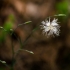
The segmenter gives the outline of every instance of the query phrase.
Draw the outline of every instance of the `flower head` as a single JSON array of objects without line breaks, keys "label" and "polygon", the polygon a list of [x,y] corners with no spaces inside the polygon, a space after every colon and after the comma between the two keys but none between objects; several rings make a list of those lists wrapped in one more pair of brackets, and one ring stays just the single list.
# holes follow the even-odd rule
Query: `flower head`
[{"label": "flower head", "polygon": [[50,21],[50,17],[48,22],[46,19],[46,21],[42,21],[41,29],[43,29],[43,33],[47,33],[45,34],[49,36],[50,35],[55,35],[59,36],[59,34],[60,28],[59,30],[60,27],[57,21],[58,19],[53,18],[55,19],[51,22]]}]

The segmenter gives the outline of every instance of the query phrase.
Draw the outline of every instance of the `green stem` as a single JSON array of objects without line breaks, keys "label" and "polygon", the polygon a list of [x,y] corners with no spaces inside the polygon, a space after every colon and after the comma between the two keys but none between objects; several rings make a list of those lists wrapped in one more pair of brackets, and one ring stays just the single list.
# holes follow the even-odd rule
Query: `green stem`
[{"label": "green stem", "polygon": [[[21,39],[19,39],[21,47],[15,54],[16,56],[18,54],[21,49],[22,51],[22,49],[26,44],[28,40],[31,36],[38,28],[38,27],[39,26],[35,27],[29,35],[25,40],[23,43],[23,45]],[[23,50],[24,50],[24,49],[23,48]]]},{"label": "green stem", "polygon": [[11,39],[12,51],[12,61],[11,70],[14,70],[14,66],[13,68],[14,64],[14,51],[13,40]]}]

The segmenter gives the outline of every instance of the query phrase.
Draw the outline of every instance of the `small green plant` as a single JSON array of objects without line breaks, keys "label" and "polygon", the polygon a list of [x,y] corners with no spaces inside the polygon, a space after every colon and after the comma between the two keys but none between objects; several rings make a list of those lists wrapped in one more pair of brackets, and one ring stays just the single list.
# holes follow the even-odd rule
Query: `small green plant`
[{"label": "small green plant", "polygon": [[[32,54],[35,54],[33,52],[25,49],[22,49],[25,45],[27,41],[35,30],[37,29],[35,28],[26,39],[22,45],[21,39],[19,39],[20,47],[20,49],[15,53],[14,54],[14,49],[13,40],[11,40],[12,50],[12,55],[13,53],[12,59],[12,63],[11,67],[8,66],[10,65],[6,65],[8,64],[4,61],[0,60],[0,62],[10,68],[10,69],[10,70],[14,70],[14,68],[15,60],[14,55],[17,55],[18,54],[20,50],[28,52]],[[12,37],[13,32],[20,26],[24,24],[28,24],[32,21],[29,21],[22,24],[20,24],[13,30],[14,29],[10,29],[11,27],[10,25],[10,27],[9,29],[7,24],[5,27],[4,29],[4,27],[0,27],[1,30],[2,28],[3,32],[2,34],[6,32],[7,33],[9,33]],[[2,37],[3,39],[4,37],[5,36]],[[6,34],[4,34],[5,35],[6,37]],[[10,32],[11,32],[11,33],[10,34]],[[2,41],[2,40],[1,39],[1,41]]]},{"label": "small green plant", "polygon": [[[4,61],[1,60],[0,61],[3,64],[10,68],[10,70],[14,70],[14,64],[16,63],[16,61],[14,57],[16,55],[20,52],[21,49],[23,51],[29,52],[29,53],[34,54],[33,52],[22,48],[27,44],[28,39],[31,37],[32,34],[39,28],[40,24],[33,29],[27,38],[25,40],[22,44],[20,37],[19,40],[18,40],[20,44],[20,49],[17,52],[14,52],[14,45],[13,45],[13,40],[11,40],[11,45],[12,45],[12,53],[13,55],[12,55],[12,63],[11,66],[7,65],[7,63]],[[16,28],[14,30],[12,28],[13,25],[12,24],[13,24],[13,22],[7,22],[5,23],[4,27],[2,27],[0,26],[1,31],[2,30],[2,37],[4,39],[6,36],[8,32],[9,35],[12,36],[13,33],[14,33],[14,32],[19,26],[25,25],[25,24],[30,24],[31,23],[31,21],[27,21],[28,22],[23,23],[16,26]],[[50,26],[51,25],[51,22],[50,21],[46,21],[42,23],[42,25],[41,25],[43,29],[45,30],[46,33],[47,33],[47,31],[50,31],[51,30],[51,33],[50,34],[53,34],[55,31],[57,35],[57,31],[58,31],[57,28],[54,27],[57,25],[58,27],[57,20],[53,20],[52,24],[53,23],[52,26]],[[58,15],[54,15],[56,17],[56,16],[67,16],[65,14],[58,14]],[[11,20],[13,20],[12,16],[10,16]],[[50,16],[50,18],[54,16]],[[52,28],[53,28],[53,32],[52,32]],[[54,25],[56,25],[54,26]],[[4,34],[4,33],[6,33]],[[4,35],[4,36],[3,35]],[[0,38],[1,39],[1,38]]]}]

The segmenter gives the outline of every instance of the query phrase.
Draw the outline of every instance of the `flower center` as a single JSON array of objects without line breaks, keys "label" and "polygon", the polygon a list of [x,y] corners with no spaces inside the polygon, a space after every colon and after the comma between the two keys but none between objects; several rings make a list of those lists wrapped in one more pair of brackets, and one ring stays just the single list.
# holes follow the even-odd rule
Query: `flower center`
[{"label": "flower center", "polygon": [[51,26],[50,24],[49,29],[52,30],[53,28],[52,24]]}]

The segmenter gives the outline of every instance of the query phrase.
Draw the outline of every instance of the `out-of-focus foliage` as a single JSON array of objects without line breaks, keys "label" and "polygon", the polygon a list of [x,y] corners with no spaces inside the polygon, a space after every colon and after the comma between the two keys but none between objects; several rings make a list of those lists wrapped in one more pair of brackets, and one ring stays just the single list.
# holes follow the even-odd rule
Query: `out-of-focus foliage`
[{"label": "out-of-focus foliage", "polygon": [[[69,13],[68,10],[68,2],[69,1],[65,0],[63,1],[62,1],[58,3],[57,3],[56,7],[57,11],[57,14],[65,14],[67,17]],[[63,16],[61,17],[57,17],[62,21],[66,19],[67,18]]]},{"label": "out-of-focus foliage", "polygon": [[9,15],[9,21],[7,21],[4,25],[4,30],[5,28],[8,32],[13,26],[14,21],[14,17],[11,13],[11,15]]},{"label": "out-of-focus foliage", "polygon": [[64,0],[66,1],[63,1],[57,4],[56,8],[57,8],[58,13],[67,14],[68,14],[68,1]]},{"label": "out-of-focus foliage", "polygon": [[14,21],[14,17],[11,13],[8,18],[8,21],[6,22],[5,23],[1,29],[0,32],[0,42],[3,42],[4,41],[6,36],[10,30],[13,26]]},{"label": "out-of-focus foliage", "polygon": [[0,70],[5,70],[2,66],[2,69],[0,66]]},{"label": "out-of-focus foliage", "polygon": [[2,31],[0,30],[1,31],[0,36],[0,42],[3,42],[4,41],[6,36],[6,33],[3,29]]}]

